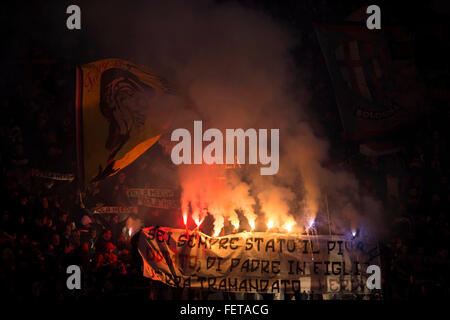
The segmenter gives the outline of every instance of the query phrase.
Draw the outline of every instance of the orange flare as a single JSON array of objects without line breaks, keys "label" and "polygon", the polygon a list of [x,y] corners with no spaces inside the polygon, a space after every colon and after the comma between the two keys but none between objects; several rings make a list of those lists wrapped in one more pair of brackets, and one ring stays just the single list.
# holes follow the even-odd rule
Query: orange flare
[{"label": "orange flare", "polygon": [[289,222],[285,224],[284,227],[288,232],[291,232],[292,229],[295,224],[295,222]]}]

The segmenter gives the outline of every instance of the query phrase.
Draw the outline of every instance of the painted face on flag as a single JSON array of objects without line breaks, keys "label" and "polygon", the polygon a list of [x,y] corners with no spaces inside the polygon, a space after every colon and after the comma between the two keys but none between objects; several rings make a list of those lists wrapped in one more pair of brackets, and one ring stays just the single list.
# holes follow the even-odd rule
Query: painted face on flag
[{"label": "painted face on flag", "polygon": [[150,109],[152,99],[155,95],[154,89],[144,84],[134,75],[127,71],[113,68],[106,71],[102,74],[100,88],[100,108],[103,115],[109,122],[109,132],[105,147],[111,151],[112,158],[116,153],[128,140],[132,129],[139,131],[144,127],[146,115]]},{"label": "painted face on flag", "polygon": [[113,175],[133,162],[160,139],[165,124],[169,122],[166,107],[173,102],[171,97],[176,93],[166,80],[144,66],[139,66],[127,61],[119,59],[104,59],[79,66],[77,69],[77,147],[79,175],[85,187],[92,183]]}]

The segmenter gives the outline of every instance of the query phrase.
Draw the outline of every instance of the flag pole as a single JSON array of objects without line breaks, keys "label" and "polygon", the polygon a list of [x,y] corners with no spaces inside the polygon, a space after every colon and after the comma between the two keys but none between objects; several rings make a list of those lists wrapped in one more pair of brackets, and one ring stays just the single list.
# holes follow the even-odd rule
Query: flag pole
[{"label": "flag pole", "polygon": [[326,198],[326,206],[327,212],[328,222],[329,234],[331,237],[331,225],[330,216],[328,202],[328,198],[327,193],[325,194]]}]

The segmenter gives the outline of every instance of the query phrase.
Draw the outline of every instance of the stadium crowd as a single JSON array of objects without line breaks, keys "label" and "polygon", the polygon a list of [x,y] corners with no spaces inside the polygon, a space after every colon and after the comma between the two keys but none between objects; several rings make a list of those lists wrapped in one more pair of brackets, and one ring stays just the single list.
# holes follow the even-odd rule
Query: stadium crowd
[{"label": "stadium crowd", "polygon": [[[127,200],[124,192],[127,186],[134,186],[146,174],[135,174],[141,170],[149,170],[144,161],[109,179],[107,183],[97,185],[84,203],[75,181],[40,178],[35,170],[73,174],[75,166],[74,138],[73,63],[55,61],[38,46],[32,46],[19,54],[20,58],[8,70],[21,70],[24,80],[9,84],[2,77],[1,90],[1,148],[0,159],[2,203],[0,229],[0,293],[3,301],[10,299],[26,300],[34,298],[73,299],[132,296],[141,296],[159,299],[168,292],[160,285],[142,277],[140,258],[132,245],[133,238],[129,236],[125,217],[117,215],[102,216],[94,215],[87,210],[99,202],[115,205],[126,205]],[[380,242],[383,277],[383,299],[449,298],[449,261],[448,255],[450,194],[449,183],[449,130],[450,114],[447,100],[432,106],[429,112],[400,136],[399,150],[385,155],[365,156],[338,138],[333,142],[336,158],[344,159],[343,166],[354,172],[360,180],[362,190],[383,201],[387,219],[387,231]],[[330,86],[313,77],[310,72],[305,72],[309,78],[305,79],[319,108],[325,108],[322,123],[332,137],[339,137],[340,126],[335,104]],[[81,265],[83,277],[81,290],[66,290],[66,266]],[[314,71],[324,67],[319,54],[307,52],[303,54],[305,65]],[[305,47],[318,48],[312,33],[303,38]],[[179,291],[172,291],[173,298],[182,297]],[[191,293],[189,298],[200,298],[198,293]]]}]

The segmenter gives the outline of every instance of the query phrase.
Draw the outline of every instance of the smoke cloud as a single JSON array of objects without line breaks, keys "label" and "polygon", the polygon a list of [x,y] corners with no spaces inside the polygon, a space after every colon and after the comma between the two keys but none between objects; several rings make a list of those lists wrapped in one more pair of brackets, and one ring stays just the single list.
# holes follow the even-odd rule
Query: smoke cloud
[{"label": "smoke cloud", "polygon": [[351,173],[327,169],[322,165],[327,159],[329,146],[326,140],[315,135],[308,114],[308,97],[304,87],[295,74],[303,71],[295,69],[290,51],[295,44],[289,30],[262,13],[242,7],[234,2],[217,3],[210,1],[152,1],[113,9],[88,5],[95,14],[87,12],[87,19],[96,21],[88,26],[95,29],[95,40],[103,57],[123,58],[152,68],[175,84],[183,102],[162,99],[152,121],[164,123],[165,132],[160,142],[169,154],[171,149],[170,134],[175,128],[186,128],[192,132],[194,120],[202,120],[204,129],[219,128],[224,134],[226,128],[280,128],[280,169],[276,176],[261,176],[255,166],[230,169],[220,165],[179,165],[179,178],[182,189],[182,212],[191,215],[199,224],[208,212],[215,218],[214,233],[218,235],[227,220],[238,230],[240,222],[260,230],[266,230],[268,222],[274,230],[303,232],[319,214],[329,217],[324,223],[332,226],[334,232],[343,233],[364,225],[370,226],[376,223],[382,209],[376,200],[359,197],[359,183]]}]

